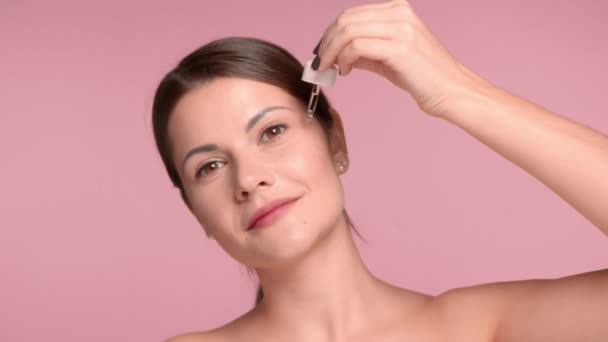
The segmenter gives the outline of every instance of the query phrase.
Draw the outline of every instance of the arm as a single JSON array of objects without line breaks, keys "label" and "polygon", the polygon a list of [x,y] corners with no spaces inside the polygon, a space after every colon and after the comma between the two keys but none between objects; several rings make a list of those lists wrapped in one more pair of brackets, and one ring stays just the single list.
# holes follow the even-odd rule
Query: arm
[{"label": "arm", "polygon": [[[546,185],[608,236],[608,137],[590,128],[550,112],[524,99],[515,96],[490,84],[462,66],[475,86],[465,90],[441,117],[463,129],[496,152],[520,167]],[[608,269],[556,279],[532,280],[488,284],[452,290],[440,296],[444,315],[450,327],[450,336],[461,334],[463,338],[473,331],[493,341],[506,342],[514,341],[543,342],[579,341],[594,342],[608,341]]]},{"label": "arm", "polygon": [[608,270],[603,270],[566,277],[555,280],[546,280],[538,281],[525,292],[518,300],[514,300],[501,315],[495,336],[497,341],[529,341],[548,342],[571,341],[601,342],[608,341],[608,325],[606,324],[608,316]]},{"label": "arm", "polygon": [[487,284],[450,290],[437,298],[442,318],[447,328],[445,334],[454,340],[468,340],[506,342],[568,342],[572,341],[591,342],[608,342],[608,325],[606,320],[608,316],[608,269],[556,279],[517,281]]},{"label": "arm", "polygon": [[463,129],[496,152],[517,165],[542,182],[605,233],[608,234],[608,137],[592,129],[549,112],[541,107],[498,88],[474,74],[456,60],[418,17],[407,1],[395,0],[384,3],[358,6],[345,10],[326,30],[316,52],[319,71],[337,63],[343,75],[347,75],[353,67],[369,70],[383,76],[399,87],[409,92],[424,112],[430,115],[443,118]]},{"label": "arm", "polygon": [[[323,70],[333,64],[338,64],[344,77],[354,68],[365,69],[379,74],[409,93],[425,113],[445,119],[463,129],[496,152],[514,163],[546,185],[600,229],[608,235],[608,138],[599,132],[549,112],[538,106],[498,88],[478,77],[455,60],[415,13],[407,1],[394,0],[380,4],[363,5],[345,10],[326,30],[318,47],[319,70]],[[608,270],[554,280],[537,280],[486,285],[450,291],[438,298],[436,302],[448,328],[445,341],[509,341],[542,342],[571,341],[608,341],[608,331],[603,323],[608,315]]]},{"label": "arm", "polygon": [[478,77],[462,65],[463,70],[473,79],[475,86],[459,97],[446,113],[441,117],[463,129],[496,152],[526,171],[547,186],[601,230],[608,235],[608,137],[595,130],[550,112],[524,99],[515,96]]}]

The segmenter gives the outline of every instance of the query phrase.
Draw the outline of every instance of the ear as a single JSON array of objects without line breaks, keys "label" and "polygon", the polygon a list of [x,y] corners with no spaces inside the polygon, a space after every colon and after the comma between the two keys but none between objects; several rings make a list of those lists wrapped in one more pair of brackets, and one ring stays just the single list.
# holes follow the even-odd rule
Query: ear
[{"label": "ear", "polygon": [[330,151],[335,165],[339,162],[346,162],[344,169],[340,172],[343,173],[348,169],[349,162],[346,140],[343,125],[341,118],[338,112],[332,106],[329,109],[331,116],[333,120],[333,125],[330,131],[329,137],[330,145]]}]

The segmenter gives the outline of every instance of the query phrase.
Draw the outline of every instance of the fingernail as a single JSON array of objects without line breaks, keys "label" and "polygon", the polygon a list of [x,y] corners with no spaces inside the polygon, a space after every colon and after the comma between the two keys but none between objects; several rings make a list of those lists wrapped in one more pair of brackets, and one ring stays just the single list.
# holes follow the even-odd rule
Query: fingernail
[{"label": "fingernail", "polygon": [[318,55],[316,55],[311,65],[312,69],[316,71],[318,68],[320,64],[320,59]]},{"label": "fingernail", "polygon": [[318,52],[321,42],[321,39],[318,44],[316,46],[313,51],[313,55],[314,53],[315,55],[319,53]]}]

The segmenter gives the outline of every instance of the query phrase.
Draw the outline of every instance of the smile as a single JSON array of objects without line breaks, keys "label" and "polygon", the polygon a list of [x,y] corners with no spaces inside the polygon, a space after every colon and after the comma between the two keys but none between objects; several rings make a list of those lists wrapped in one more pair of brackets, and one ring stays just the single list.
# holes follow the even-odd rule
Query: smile
[{"label": "smile", "polygon": [[268,226],[275,222],[282,217],[289,208],[295,204],[298,199],[285,203],[273,209],[257,219],[254,223],[248,230],[259,228],[263,227]]}]

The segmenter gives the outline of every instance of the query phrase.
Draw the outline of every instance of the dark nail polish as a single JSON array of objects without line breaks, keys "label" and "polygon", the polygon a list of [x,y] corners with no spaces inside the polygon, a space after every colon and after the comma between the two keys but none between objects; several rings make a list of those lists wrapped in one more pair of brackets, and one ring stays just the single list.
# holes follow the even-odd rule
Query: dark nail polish
[{"label": "dark nail polish", "polygon": [[313,51],[313,54],[318,54],[319,46],[320,48],[321,41],[319,41],[319,42],[316,46]]},{"label": "dark nail polish", "polygon": [[316,55],[311,65],[312,69],[316,71],[318,68],[320,64],[320,59],[318,55]]}]

